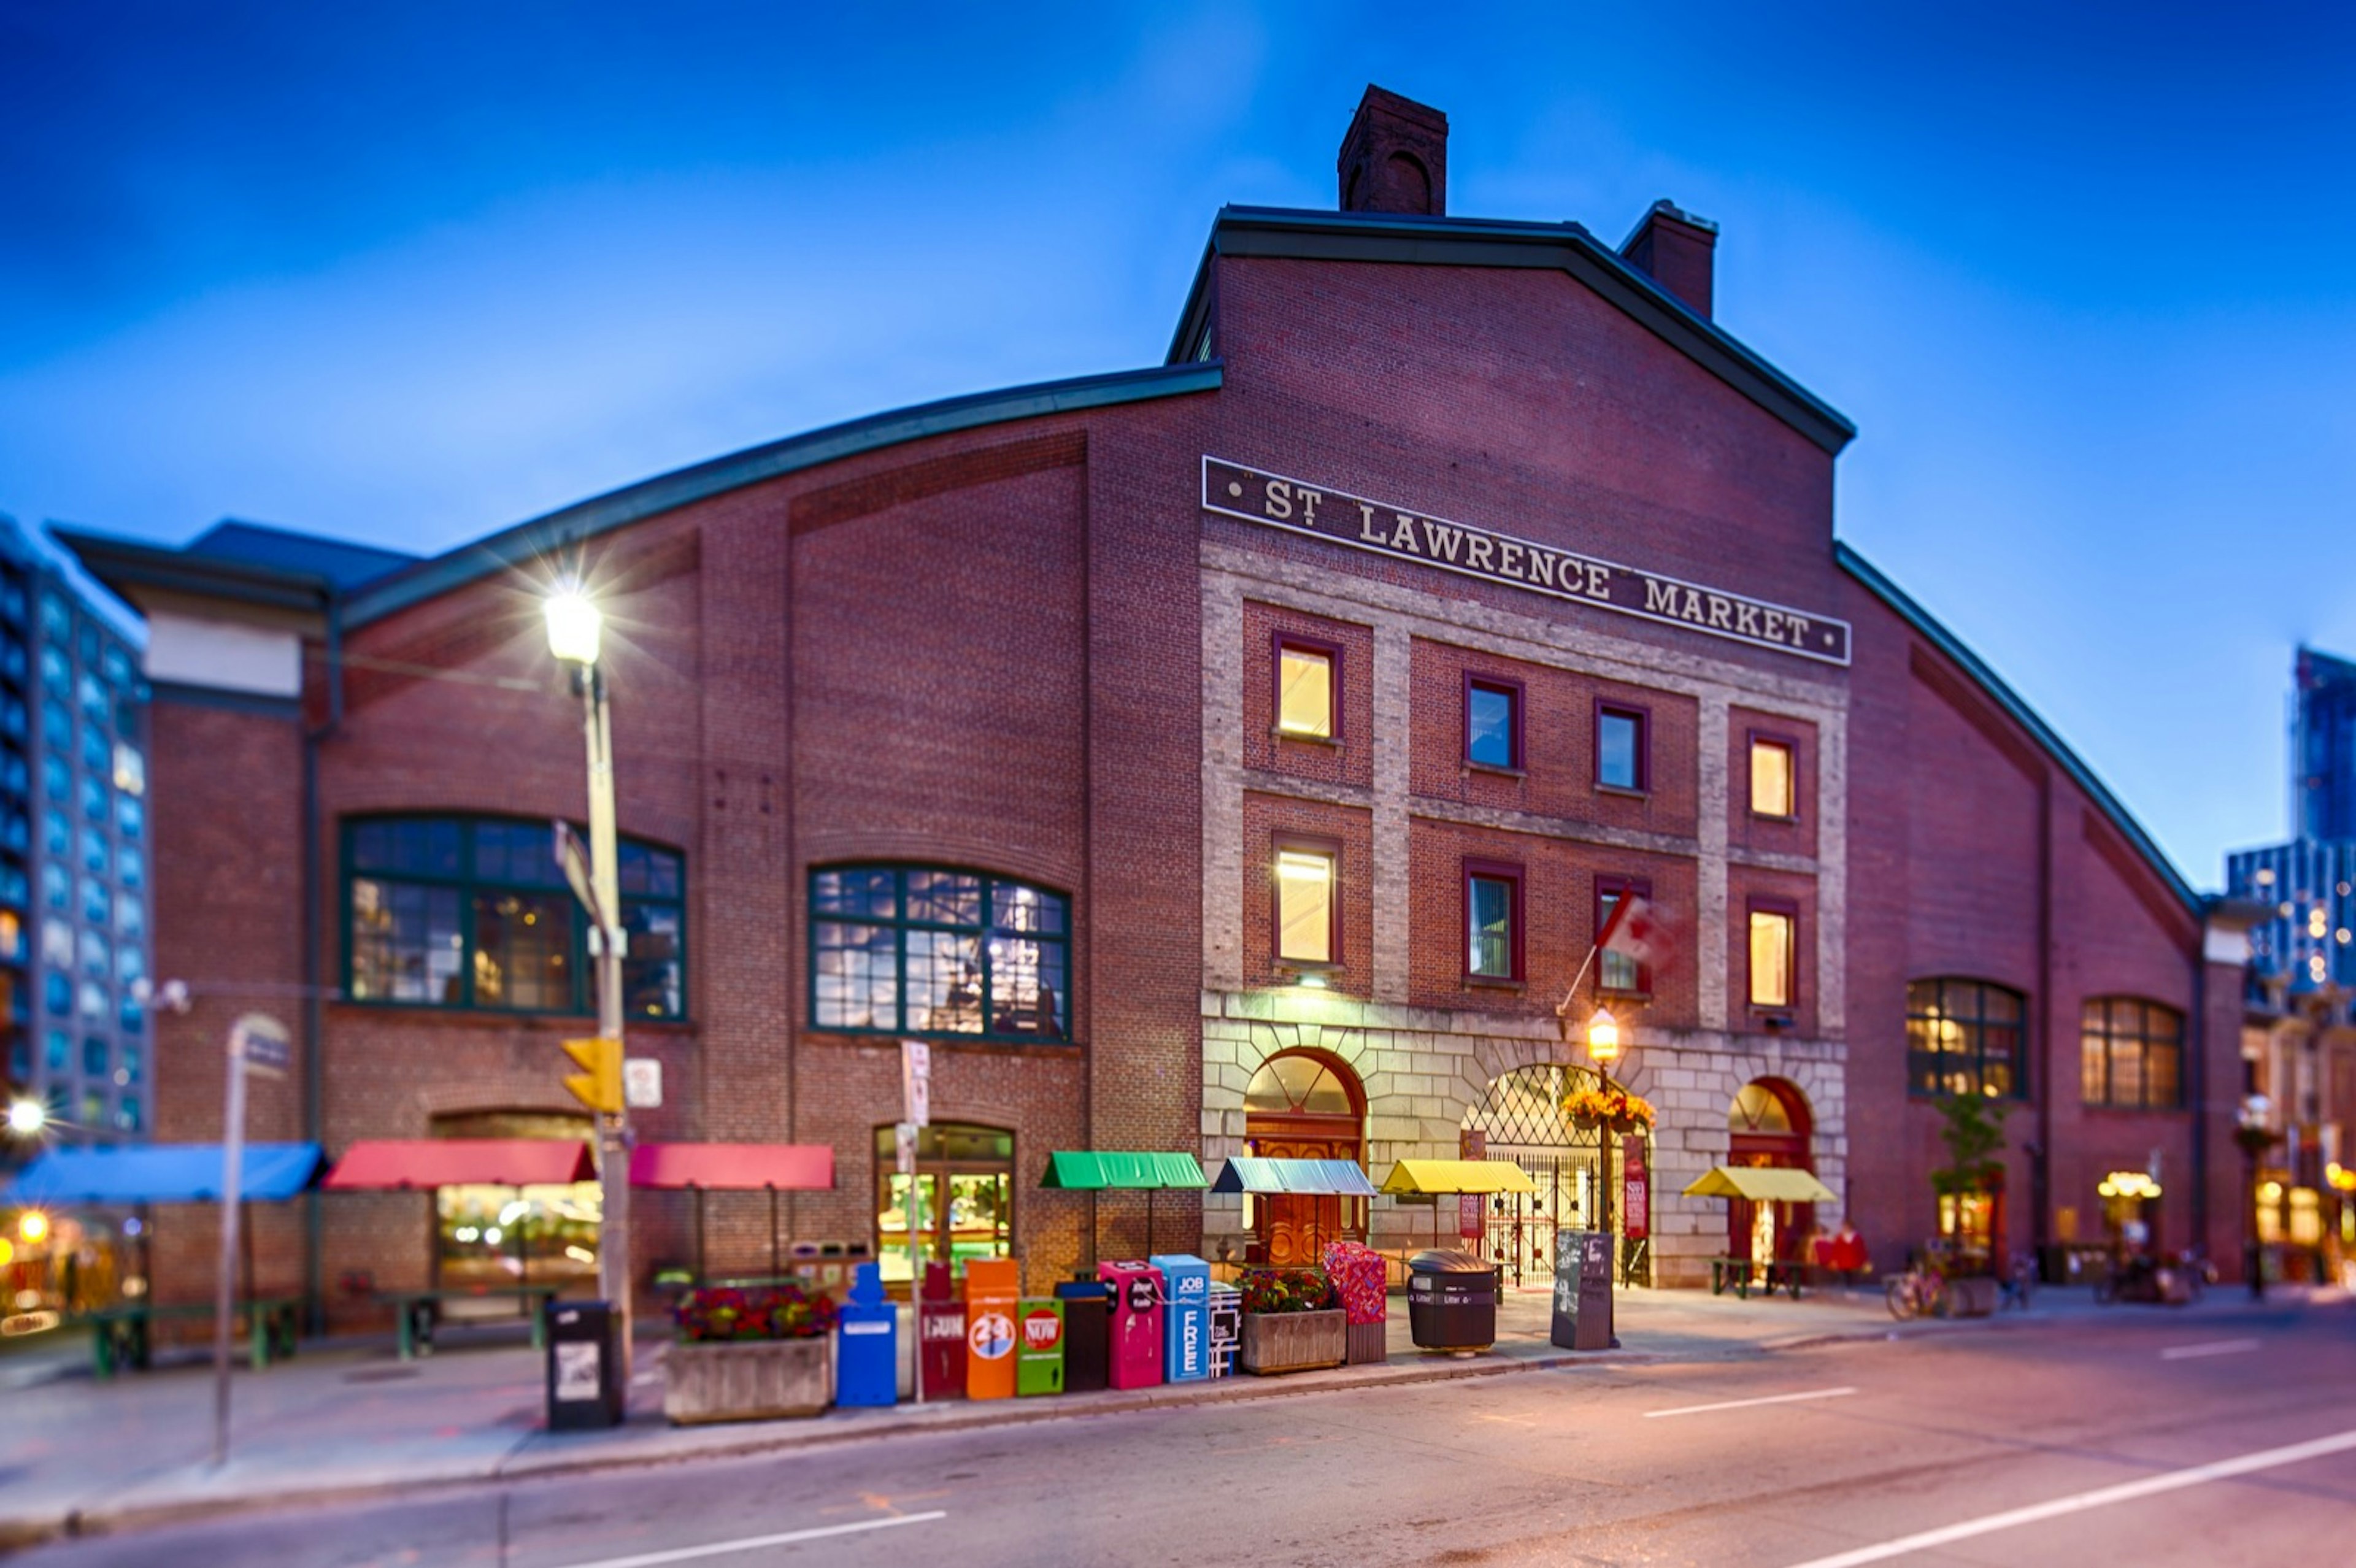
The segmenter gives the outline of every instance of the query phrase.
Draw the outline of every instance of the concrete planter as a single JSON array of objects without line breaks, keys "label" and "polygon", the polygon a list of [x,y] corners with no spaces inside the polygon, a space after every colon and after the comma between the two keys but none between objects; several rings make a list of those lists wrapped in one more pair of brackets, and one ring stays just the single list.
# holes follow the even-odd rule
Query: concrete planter
[{"label": "concrete planter", "polygon": [[1971,1276],[1952,1279],[1947,1282],[1947,1315],[1959,1317],[1991,1316],[1996,1309],[1999,1293],[1999,1282],[1993,1277]]},{"label": "concrete planter", "polygon": [[830,1336],[811,1339],[672,1344],[665,1358],[664,1412],[674,1425],[816,1416],[831,1403]]},{"label": "concrete planter", "polygon": [[1348,1356],[1348,1328],[1345,1312],[1336,1308],[1312,1312],[1245,1314],[1242,1317],[1241,1364],[1246,1371],[1265,1375],[1342,1366]]}]

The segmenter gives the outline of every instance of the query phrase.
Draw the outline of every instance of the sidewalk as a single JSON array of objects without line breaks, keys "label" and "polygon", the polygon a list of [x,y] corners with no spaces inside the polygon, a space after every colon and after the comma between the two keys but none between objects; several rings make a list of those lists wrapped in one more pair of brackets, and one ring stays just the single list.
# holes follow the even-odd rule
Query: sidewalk
[{"label": "sidewalk", "polygon": [[[2069,1321],[2101,1310],[2082,1291],[2047,1290],[2031,1311],[1966,1322],[1892,1322],[1877,1291],[1747,1301],[1692,1292],[1627,1291],[1619,1298],[1620,1350],[1574,1356],[1547,1343],[1549,1292],[1508,1291],[1494,1351],[1473,1359],[1427,1357],[1411,1348],[1403,1299],[1393,1297],[1388,1363],[1266,1379],[1249,1377],[1087,1395],[831,1412],[818,1419],[672,1429],[660,1417],[659,1341],[641,1340],[626,1424],[605,1432],[552,1434],[542,1429],[542,1359],[524,1346],[455,1347],[422,1362],[400,1363],[386,1339],[306,1347],[295,1360],[261,1374],[236,1373],[230,1463],[217,1472],[209,1467],[212,1387],[209,1368],[192,1363],[94,1382],[79,1345],[0,1359],[7,1421],[0,1428],[0,1550],[63,1533],[90,1532],[252,1508],[331,1501],[457,1484],[775,1450],[915,1432],[944,1432],[1120,1412],[1519,1372],[1580,1362],[1733,1360],[1836,1340],[1970,1332]],[[2237,1294],[2213,1293],[2196,1316],[2222,1315],[2242,1303]]]}]

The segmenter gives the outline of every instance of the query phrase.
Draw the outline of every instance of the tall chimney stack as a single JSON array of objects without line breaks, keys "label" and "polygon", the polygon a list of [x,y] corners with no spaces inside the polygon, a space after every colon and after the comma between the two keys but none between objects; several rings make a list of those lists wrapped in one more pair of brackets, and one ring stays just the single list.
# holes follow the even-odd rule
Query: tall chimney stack
[{"label": "tall chimney stack", "polygon": [[1684,211],[1666,199],[1657,200],[1620,250],[1622,257],[1706,320],[1712,316],[1714,249],[1719,229],[1715,223]]},{"label": "tall chimney stack", "polygon": [[1448,123],[1445,113],[1369,84],[1341,146],[1337,163],[1341,210],[1444,217]]}]

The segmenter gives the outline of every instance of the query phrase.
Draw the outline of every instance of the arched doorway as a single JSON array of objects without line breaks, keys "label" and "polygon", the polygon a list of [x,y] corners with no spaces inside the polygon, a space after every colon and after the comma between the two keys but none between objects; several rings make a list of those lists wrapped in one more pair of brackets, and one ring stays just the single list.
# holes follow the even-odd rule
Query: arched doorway
[{"label": "arched doorway", "polygon": [[[1468,1109],[1462,1122],[1466,1157],[1510,1160],[1528,1174],[1537,1191],[1491,1198],[1483,1243],[1484,1255],[1499,1263],[1514,1285],[1551,1283],[1558,1229],[1591,1230],[1605,1217],[1603,1155],[1600,1130],[1572,1126],[1561,1113],[1564,1098],[1574,1089],[1597,1087],[1601,1080],[1592,1070],[1563,1063],[1545,1063],[1513,1070],[1492,1081],[1483,1101]],[[1637,1285],[1650,1280],[1644,1243],[1625,1241],[1625,1217],[1616,1186],[1609,1208],[1623,1279]],[[1616,1140],[1611,1178],[1617,1181],[1625,1174],[1629,1136]],[[1451,1214],[1441,1221],[1448,1233],[1456,1232]]]},{"label": "arched doorway", "polygon": [[[1804,1095],[1794,1086],[1780,1079],[1757,1079],[1744,1085],[1735,1095],[1729,1109],[1730,1165],[1814,1170],[1811,1150],[1812,1115]],[[1797,1257],[1815,1225],[1813,1203],[1758,1203],[1737,1198],[1730,1200],[1728,1255],[1762,1265],[1773,1260]]]},{"label": "arched doorway", "polygon": [[[1339,1060],[1319,1051],[1298,1049],[1280,1052],[1265,1061],[1246,1088],[1246,1149],[1248,1154],[1269,1157],[1347,1159],[1363,1164],[1365,1097],[1356,1075]],[[1244,1222],[1253,1238],[1246,1249],[1248,1260],[1283,1266],[1312,1264],[1323,1243],[1337,1239],[1365,1240],[1367,1217],[1365,1199],[1286,1194],[1246,1197]]]}]

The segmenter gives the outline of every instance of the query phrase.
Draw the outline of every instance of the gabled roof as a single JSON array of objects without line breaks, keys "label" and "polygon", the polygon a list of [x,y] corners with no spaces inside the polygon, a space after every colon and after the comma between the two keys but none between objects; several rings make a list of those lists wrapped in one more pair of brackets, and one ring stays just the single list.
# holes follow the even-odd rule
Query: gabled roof
[{"label": "gabled roof", "polygon": [[2169,891],[2196,920],[2203,918],[2210,901],[2193,889],[2149,834],[2056,731],[1973,650],[1850,546],[1836,540],[1836,562],[1962,670],[2052,759],[2152,869]]},{"label": "gabled roof", "polygon": [[421,558],[406,552],[234,519],[224,519],[187,546],[187,552],[316,576],[346,592],[413,563]]},{"label": "gabled roof", "polygon": [[1857,433],[1850,421],[1712,321],[1701,316],[1577,222],[1554,223],[1229,206],[1216,219],[1170,348],[1169,363],[1181,364],[1196,354],[1207,326],[1211,261],[1217,256],[1550,270],[1565,272],[1827,453],[1837,454]]}]

